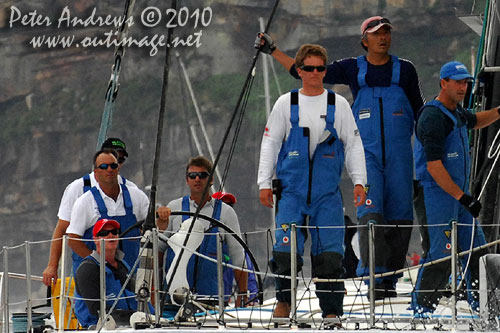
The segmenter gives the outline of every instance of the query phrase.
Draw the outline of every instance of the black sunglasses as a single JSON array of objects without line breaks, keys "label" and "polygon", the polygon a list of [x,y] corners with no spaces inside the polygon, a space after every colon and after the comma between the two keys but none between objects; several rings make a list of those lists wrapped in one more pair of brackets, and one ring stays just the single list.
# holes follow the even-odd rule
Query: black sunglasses
[{"label": "black sunglasses", "polygon": [[126,158],[124,157],[119,157],[118,159],[118,163],[121,164],[123,164],[126,160]]},{"label": "black sunglasses", "polygon": [[112,229],[110,230],[102,230],[97,233],[96,236],[104,237],[109,235],[111,233],[113,235],[118,235],[119,233],[119,229]]},{"label": "black sunglasses", "polygon": [[366,31],[366,30],[370,29],[380,24],[390,24],[390,23],[389,19],[385,18],[383,18],[381,19],[372,21],[369,23],[368,23],[363,32],[363,35]]},{"label": "black sunglasses", "polygon": [[113,163],[109,164],[107,163],[103,163],[96,167],[102,170],[107,170],[108,168],[109,167],[114,170],[118,168],[118,163]]},{"label": "black sunglasses", "polygon": [[200,179],[204,179],[208,177],[209,175],[209,173],[207,172],[188,172],[187,175],[190,179],[196,179],[197,175]]},{"label": "black sunglasses", "polygon": [[318,72],[322,72],[326,70],[326,66],[317,66],[303,65],[299,67],[299,68],[307,72],[313,72],[315,68]]}]

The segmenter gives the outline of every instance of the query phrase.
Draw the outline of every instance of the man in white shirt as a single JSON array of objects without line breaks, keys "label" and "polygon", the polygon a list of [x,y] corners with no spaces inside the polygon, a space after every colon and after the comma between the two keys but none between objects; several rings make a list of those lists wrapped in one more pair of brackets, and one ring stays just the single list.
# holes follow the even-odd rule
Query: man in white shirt
[{"label": "man in white shirt", "polygon": [[[306,217],[309,217],[308,227],[318,227],[309,229],[312,240],[311,252],[313,276],[321,278],[341,278],[343,274],[342,259],[344,251],[344,220],[342,199],[339,187],[345,157],[346,168],[354,184],[354,204],[359,207],[365,200],[366,167],[364,151],[357,127],[348,102],[341,96],[325,89],[323,85],[323,79],[326,73],[327,54],[325,49],[318,45],[305,44],[298,51],[295,60],[296,67],[302,80],[302,88],[283,95],[276,102],[265,129],[261,149],[258,177],[261,203],[267,207],[273,208],[273,186],[277,193],[276,237],[271,264],[273,272],[277,274],[290,275],[290,225],[306,226]],[[337,317],[343,315],[343,303],[344,287],[343,283],[321,282],[316,285],[317,294],[324,317]],[[274,312],[274,317],[288,317],[290,312],[290,280],[278,278],[276,282],[278,304]],[[301,270],[305,238],[307,233],[305,229],[297,229],[297,249],[299,257],[298,270]],[[272,179],[275,169],[279,181],[272,184]]]},{"label": "man in white shirt", "polygon": [[[118,156],[115,150],[109,149],[104,149],[97,152],[94,156],[94,174],[98,184],[77,199],[72,209],[70,223],[67,229],[67,233],[70,238],[69,245],[73,251],[73,268],[75,272],[82,259],[88,256],[95,247],[92,241],[92,229],[97,220],[104,218],[117,220],[120,224],[123,231],[146,218],[149,205],[149,200],[145,193],[135,187],[131,187],[125,184],[120,184],[118,180]],[[120,248],[125,254],[125,260],[131,268],[137,258],[140,245],[140,227],[136,225],[125,237],[138,237],[134,239],[121,240]],[[83,241],[74,238],[82,238]]]},{"label": "man in white shirt", "polygon": [[[200,214],[212,217],[230,228],[236,235],[241,237],[239,224],[237,216],[233,208],[220,200],[213,199],[208,191],[203,198],[204,190],[208,183],[212,184],[213,180],[208,178],[213,167],[212,163],[206,158],[201,155],[190,159],[186,167],[186,183],[190,190],[190,194],[180,198],[170,201],[167,206],[158,208],[159,219],[158,223],[159,229],[166,229],[165,234],[168,238],[180,230],[182,224],[190,216],[172,216],[168,219],[170,211],[181,211],[196,212],[197,208],[201,206]],[[201,223],[205,231],[202,243],[198,248],[198,252],[216,259],[217,248],[215,234],[220,231],[223,241],[223,251],[230,255],[233,265],[246,268],[244,250],[235,238],[229,234],[223,229],[216,226],[211,226],[210,222],[199,217],[196,223]],[[204,296],[214,299],[218,296],[217,273],[217,266],[212,262],[192,255],[186,268],[189,287],[200,296]],[[237,305],[245,305],[247,296],[247,272],[235,269],[234,274],[238,289]],[[161,253],[165,253],[165,269],[167,273],[170,266],[175,263],[174,252],[163,242],[159,245]]]},{"label": "man in white shirt", "polygon": [[[92,187],[97,185],[97,180],[95,179],[94,172],[90,172],[75,180],[68,185],[65,190],[61,200],[58,212],[58,222],[53,232],[48,264],[43,273],[43,283],[48,286],[56,283],[58,276],[58,270],[62,249],[62,241],[60,240],[65,233],[70,221],[72,208],[76,200],[84,193]],[[128,156],[125,142],[118,138],[109,138],[102,144],[101,149],[108,148],[116,150],[118,154],[118,160],[120,170]],[[134,183],[118,175],[120,183],[125,183],[130,187],[137,187]]]}]

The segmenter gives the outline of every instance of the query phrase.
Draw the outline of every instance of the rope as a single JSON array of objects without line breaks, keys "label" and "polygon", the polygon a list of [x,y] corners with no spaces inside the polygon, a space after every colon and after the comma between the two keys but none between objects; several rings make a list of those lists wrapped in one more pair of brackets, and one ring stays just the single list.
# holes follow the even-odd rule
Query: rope
[{"label": "rope", "polygon": [[[261,51],[258,49],[253,59],[250,71],[247,75],[247,78],[244,84],[236,106],[231,117],[227,128],[222,141],[215,160],[213,163],[213,167],[209,175],[209,179],[213,179],[214,173],[216,169],[224,147],[237,114],[243,98],[249,85],[249,82],[252,76],[256,62]],[[198,206],[192,220],[185,239],[183,244],[184,246],[188,243],[190,235],[193,229],[194,225],[203,205],[198,205]],[[275,5],[271,13],[266,29],[266,32],[269,27],[271,23],[280,0],[276,0]],[[182,256],[184,250],[182,247],[178,257],[178,258],[174,264],[174,271],[176,271],[178,267],[180,259]],[[207,182],[201,197],[206,198],[209,192],[210,182]],[[171,285],[174,275],[172,275],[168,281],[167,285]]]},{"label": "rope", "polygon": [[[108,129],[111,128],[112,120],[112,115],[114,108],[114,103],[118,93],[119,86],[118,81],[121,69],[121,64],[125,53],[125,49],[121,42],[115,49],[115,58],[110,79],[108,85],[105,96],[105,102],[96,149],[99,150],[107,136]],[[123,16],[123,21],[119,29],[118,38],[119,41],[123,40],[128,35],[128,20],[132,13],[135,4],[135,0],[126,0]]]}]

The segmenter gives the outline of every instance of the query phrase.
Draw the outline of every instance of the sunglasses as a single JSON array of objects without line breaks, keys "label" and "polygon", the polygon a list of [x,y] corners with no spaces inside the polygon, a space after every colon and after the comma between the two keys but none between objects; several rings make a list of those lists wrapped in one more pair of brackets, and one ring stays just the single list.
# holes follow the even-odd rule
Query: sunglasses
[{"label": "sunglasses", "polygon": [[107,163],[103,163],[96,167],[102,170],[107,170],[108,168],[109,167],[114,170],[118,168],[118,163],[113,163],[109,164]]},{"label": "sunglasses", "polygon": [[107,236],[111,233],[113,235],[118,235],[119,233],[119,229],[112,229],[110,230],[102,230],[97,233],[96,236],[103,237]]},{"label": "sunglasses", "polygon": [[326,66],[318,66],[302,65],[304,66],[300,66],[299,68],[307,72],[312,72],[316,69],[318,72],[322,72],[326,70]]},{"label": "sunglasses", "polygon": [[209,175],[209,173],[207,172],[188,172],[187,175],[187,177],[194,180],[197,176],[201,179],[204,179],[208,177]]},{"label": "sunglasses", "polygon": [[370,29],[380,24],[390,24],[390,22],[387,18],[383,18],[381,19],[372,21],[368,23],[363,32],[363,35],[366,31],[366,30]]},{"label": "sunglasses", "polygon": [[121,164],[123,164],[126,160],[126,158],[124,157],[119,157],[118,159],[118,163]]}]

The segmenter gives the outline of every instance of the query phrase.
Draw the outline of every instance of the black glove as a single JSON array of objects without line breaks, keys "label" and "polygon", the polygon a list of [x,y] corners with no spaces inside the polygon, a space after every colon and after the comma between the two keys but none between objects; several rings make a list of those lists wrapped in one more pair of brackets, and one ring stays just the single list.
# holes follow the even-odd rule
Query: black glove
[{"label": "black glove", "polygon": [[474,218],[478,218],[482,206],[479,201],[468,195],[464,193],[460,198],[459,201],[470,213]]},{"label": "black glove", "polygon": [[[271,55],[274,51],[276,49],[276,45],[275,45],[273,40],[268,34],[261,32],[259,32],[254,43],[254,48],[259,49],[264,53]],[[261,44],[261,41],[264,41],[264,44]]]}]

